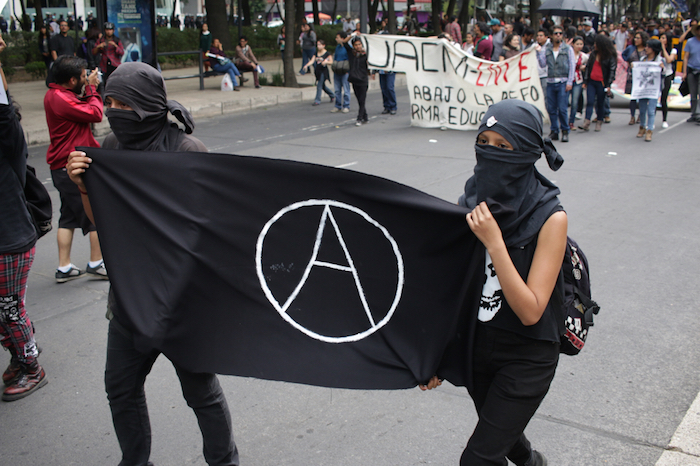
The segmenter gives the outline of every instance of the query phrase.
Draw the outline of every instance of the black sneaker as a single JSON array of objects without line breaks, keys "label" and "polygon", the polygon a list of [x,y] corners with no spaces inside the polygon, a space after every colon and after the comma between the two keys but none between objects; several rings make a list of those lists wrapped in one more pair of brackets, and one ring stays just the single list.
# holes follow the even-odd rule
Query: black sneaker
[{"label": "black sneaker", "polygon": [[686,122],[697,122],[698,120],[696,116],[694,115],[693,115],[687,119]]},{"label": "black sneaker", "polygon": [[389,114],[390,112],[390,110],[386,108],[384,108],[384,111],[383,109],[382,114]]},{"label": "black sneaker", "polygon": [[559,140],[559,137],[558,132],[553,131],[549,133],[549,138],[553,141]]},{"label": "black sneaker", "polygon": [[541,453],[535,450],[532,450],[532,454],[530,460],[526,463],[526,466],[547,466],[548,462],[545,456]]},{"label": "black sneaker", "polygon": [[108,280],[109,278],[103,261],[99,266],[93,268],[87,265],[86,269],[86,273],[92,277],[97,279]]},{"label": "black sneaker", "polygon": [[85,275],[85,271],[73,266],[68,272],[61,272],[60,270],[56,270],[55,277],[57,283],[64,283],[81,277]]},{"label": "black sneaker", "polygon": [[390,110],[390,112],[388,112],[392,115],[394,115],[398,112],[395,110]]},{"label": "black sneaker", "polygon": [[562,136],[561,141],[564,142],[569,142],[569,132],[567,131],[562,131]]}]

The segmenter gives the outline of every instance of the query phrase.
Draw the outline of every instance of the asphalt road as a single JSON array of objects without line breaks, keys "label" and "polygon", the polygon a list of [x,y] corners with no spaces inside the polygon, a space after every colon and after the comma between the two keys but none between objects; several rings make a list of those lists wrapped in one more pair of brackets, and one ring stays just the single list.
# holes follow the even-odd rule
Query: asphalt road
[{"label": "asphalt road", "polygon": [[[590,261],[594,297],[602,308],[582,355],[562,358],[551,391],[526,431],[536,448],[546,454],[552,466],[655,465],[699,391],[698,299],[697,264],[700,258],[697,206],[700,166],[697,151],[699,127],[683,122],[688,113],[671,112],[669,129],[655,132],[652,144],[635,138],[637,126],[628,126],[628,111],[615,107],[612,122],[600,133],[572,134],[570,144],[556,144],[567,162],[555,174],[541,161],[539,169],[562,188],[561,200],[569,215],[569,233],[584,249]],[[466,390],[446,384],[427,394],[417,389],[398,391],[358,391],[323,388],[226,376],[221,378],[231,410],[243,466],[455,465],[477,419]],[[103,387],[107,322],[104,317],[108,283],[81,279],[58,286],[53,277],[57,261],[54,231],[38,243],[27,296],[27,307],[36,329],[49,384],[25,400],[0,404],[0,462],[10,465],[116,465],[120,458]],[[293,104],[199,122],[195,133],[212,151],[306,161],[351,169],[392,179],[453,202],[472,172],[475,133],[410,128],[406,91],[402,91],[397,116],[382,116],[380,94],[369,94],[370,124],[355,128],[353,114],[329,114],[330,105]],[[148,379],[147,390],[153,433],[152,461],[157,465],[203,465],[201,439],[194,415],[185,404],[172,365],[161,356]],[[43,158],[46,147],[32,148],[30,161],[43,180],[51,178]],[[83,267],[88,259],[88,239],[80,237],[74,243],[73,262]],[[59,202],[54,187],[47,181],[54,200],[56,225]],[[3,368],[10,355],[2,353]]]}]

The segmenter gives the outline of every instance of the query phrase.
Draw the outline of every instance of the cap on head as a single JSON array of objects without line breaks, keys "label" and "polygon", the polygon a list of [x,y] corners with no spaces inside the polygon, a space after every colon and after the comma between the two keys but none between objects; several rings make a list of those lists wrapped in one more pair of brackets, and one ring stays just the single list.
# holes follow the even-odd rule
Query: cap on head
[{"label": "cap on head", "polygon": [[592,27],[592,25],[593,25],[591,21],[587,20],[582,23],[584,27],[585,26]]},{"label": "cap on head", "polygon": [[500,26],[501,24],[500,20],[494,18],[489,21],[489,26],[496,26],[496,25]]},{"label": "cap on head", "polygon": [[109,29],[114,30],[115,28],[114,24],[110,22],[106,22],[105,24],[104,22],[104,28],[105,30]]}]

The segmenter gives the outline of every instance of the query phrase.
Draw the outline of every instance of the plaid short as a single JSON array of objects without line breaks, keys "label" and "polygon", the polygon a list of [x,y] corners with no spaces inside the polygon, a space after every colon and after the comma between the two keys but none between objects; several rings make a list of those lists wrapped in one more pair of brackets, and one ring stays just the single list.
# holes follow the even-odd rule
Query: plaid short
[{"label": "plaid short", "polygon": [[17,254],[0,254],[0,342],[3,347],[10,349],[20,362],[30,364],[35,360],[38,354],[32,325],[25,311],[25,297],[29,272],[34,259],[35,247],[26,252]]}]

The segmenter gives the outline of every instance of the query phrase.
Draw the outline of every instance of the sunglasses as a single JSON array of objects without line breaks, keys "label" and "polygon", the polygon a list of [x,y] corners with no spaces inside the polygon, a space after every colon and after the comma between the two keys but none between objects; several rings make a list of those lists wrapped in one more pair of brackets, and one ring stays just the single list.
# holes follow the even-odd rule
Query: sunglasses
[{"label": "sunglasses", "polygon": [[563,35],[563,32],[559,31],[560,32],[553,32],[553,35]]}]

